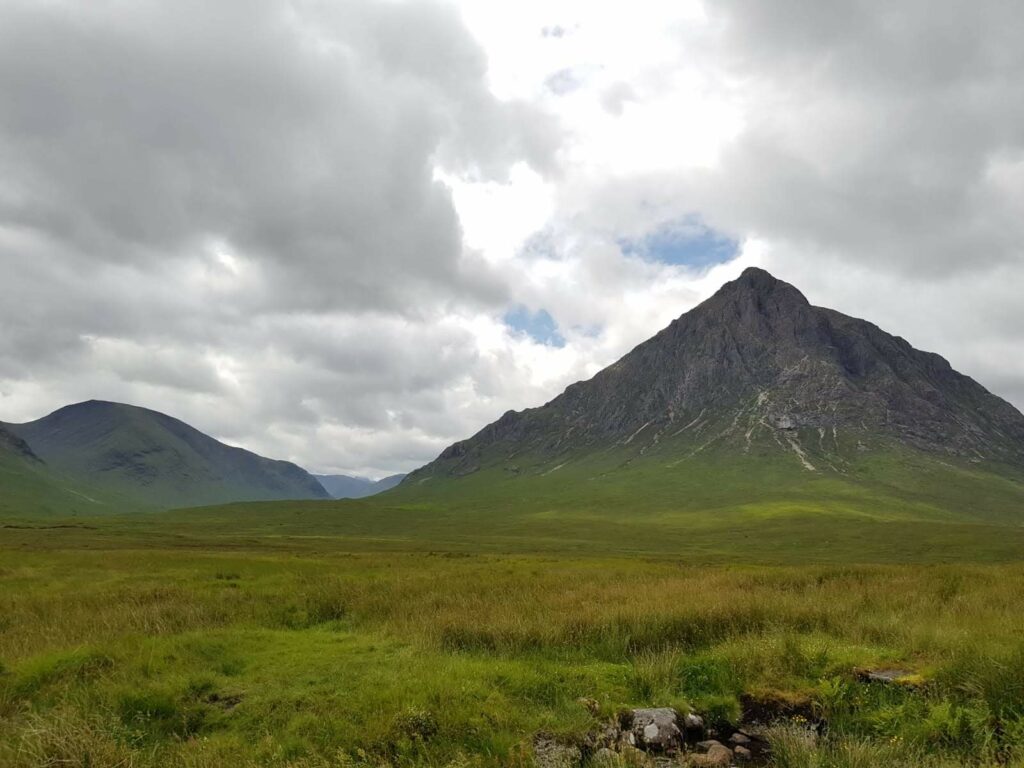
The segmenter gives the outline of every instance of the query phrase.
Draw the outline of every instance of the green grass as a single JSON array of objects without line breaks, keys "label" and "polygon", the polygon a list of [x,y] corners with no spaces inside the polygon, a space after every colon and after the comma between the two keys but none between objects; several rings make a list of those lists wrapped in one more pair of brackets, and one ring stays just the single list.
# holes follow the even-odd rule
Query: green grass
[{"label": "green grass", "polygon": [[[1021,485],[1012,474],[878,450],[850,461],[842,473],[808,473],[782,452],[738,457],[707,451],[676,465],[653,456],[623,464],[622,453],[590,454],[546,475],[491,467],[457,481],[432,481],[358,501],[239,504],[135,516],[6,517],[0,528],[0,766],[403,766],[532,765],[531,742],[539,732],[577,741],[625,708],[644,704],[696,708],[714,722],[735,722],[746,705],[825,717],[829,730],[813,741],[799,722],[781,722],[772,733],[777,767],[1024,765],[1024,578]],[[909,669],[917,687],[865,685],[854,670],[883,666]]]},{"label": "green grass", "polygon": [[137,504],[131,503],[123,496],[109,490],[97,488],[94,484],[78,478],[70,478],[44,464],[27,459],[0,448],[0,520],[54,518],[64,518],[78,515],[89,516],[130,511],[140,508]]},{"label": "green grass", "polygon": [[[204,548],[178,549],[173,535],[106,548],[125,534],[101,528],[59,530],[89,536],[92,550],[53,548],[52,531],[18,529],[0,545],[0,765],[267,766],[529,764],[531,738],[541,732],[576,740],[625,707],[644,705],[692,706],[718,720],[736,718],[744,696],[804,701],[831,722],[830,734],[813,748],[788,729],[776,733],[780,766],[910,765],[1012,765],[1024,743],[1024,650],[1020,634],[1022,565],[697,566],[674,557],[281,551],[279,541],[232,552],[211,539]],[[864,685],[853,674],[857,667],[904,665],[925,681],[920,689]],[[578,702],[582,696],[599,702],[596,716]]]},{"label": "green grass", "polygon": [[685,466],[669,466],[655,457],[621,466],[621,455],[591,455],[544,475],[524,476],[493,467],[458,479],[431,479],[359,501],[259,503],[174,511],[142,521],[125,518],[116,522],[127,545],[158,530],[172,535],[177,546],[200,546],[214,538],[220,546],[277,546],[285,550],[453,550],[471,552],[553,552],[587,556],[608,554],[676,556],[693,563],[1013,562],[1024,553],[1024,486],[1016,478],[966,465],[956,466],[913,455],[874,453],[849,466],[846,472],[805,472],[793,458],[777,452],[759,456],[731,456],[709,453],[689,459]]}]

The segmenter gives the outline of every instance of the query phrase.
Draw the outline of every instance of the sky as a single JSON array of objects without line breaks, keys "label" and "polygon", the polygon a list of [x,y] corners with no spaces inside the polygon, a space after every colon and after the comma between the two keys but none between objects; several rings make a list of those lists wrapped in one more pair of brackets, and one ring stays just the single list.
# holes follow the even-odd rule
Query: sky
[{"label": "sky", "polygon": [[176,416],[219,439],[320,472],[379,476],[414,469],[507,411],[544,404],[572,382],[592,375],[754,264],[798,286],[812,302],[862,317],[947,360],[1020,408],[1024,406],[1024,59],[1024,4],[1012,0],[936,3],[929,0],[831,0],[825,3],[680,2],[303,0],[4,0],[0,5],[0,421],[31,421],[63,405],[93,398],[138,404]]}]

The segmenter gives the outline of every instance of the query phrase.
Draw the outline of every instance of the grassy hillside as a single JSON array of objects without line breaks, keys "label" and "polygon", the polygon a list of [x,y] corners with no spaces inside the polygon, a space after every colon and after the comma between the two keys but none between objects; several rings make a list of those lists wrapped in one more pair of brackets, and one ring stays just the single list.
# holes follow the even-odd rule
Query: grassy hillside
[{"label": "grassy hillside", "polygon": [[63,475],[54,471],[37,457],[26,443],[0,426],[0,520],[7,520],[40,517],[72,517],[80,515],[90,516],[129,509],[124,499]]},{"label": "grassy hillside", "polygon": [[564,455],[557,464],[525,454],[461,477],[415,476],[383,499],[449,509],[472,509],[491,516],[557,510],[629,520],[699,514],[707,524],[718,524],[717,516],[742,511],[749,515],[811,512],[878,520],[935,520],[1010,523],[1024,523],[1024,474],[1007,467],[975,464],[954,459],[942,459],[896,446],[880,446],[869,452],[830,453],[835,469],[822,463],[809,445],[804,454],[820,468],[810,472],[795,453],[754,446],[748,453],[728,446],[698,450],[666,441],[642,454],[615,445],[605,450]]},{"label": "grassy hillside", "polygon": [[182,536],[271,537],[290,546],[510,552],[569,551],[580,553],[671,554],[695,562],[759,562],[764,563],[1016,560],[1024,553],[1024,485],[1011,474],[995,474],[976,465],[938,462],[915,453],[871,453],[850,464],[845,474],[805,471],[795,459],[780,453],[723,457],[710,450],[675,464],[652,457],[623,465],[622,453],[585,456],[554,471],[532,476],[525,456],[517,472],[489,468],[458,479],[410,481],[384,494],[360,501],[318,503],[246,504],[170,512],[159,516],[160,524]]},{"label": "grassy hillside", "polygon": [[147,409],[115,403],[92,401],[63,408],[35,422],[6,426],[26,441],[51,470],[59,473],[77,488],[82,485],[125,500],[127,508],[164,508],[260,499],[327,498],[326,492],[312,476],[290,462],[270,460],[250,452],[218,442],[178,420]]}]

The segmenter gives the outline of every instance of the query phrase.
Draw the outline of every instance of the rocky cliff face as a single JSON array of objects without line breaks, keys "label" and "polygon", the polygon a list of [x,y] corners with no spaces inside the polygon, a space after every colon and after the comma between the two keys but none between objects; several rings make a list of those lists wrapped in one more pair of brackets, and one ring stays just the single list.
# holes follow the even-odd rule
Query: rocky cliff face
[{"label": "rocky cliff face", "polygon": [[958,373],[939,355],[923,352],[868,322],[811,305],[796,288],[752,267],[707,300],[591,379],[571,385],[564,393],[542,407],[506,414],[469,439],[455,444],[412,477],[467,474],[486,464],[527,453],[552,460],[577,452],[623,446],[642,454],[646,448],[673,439],[682,453],[718,445],[745,452],[764,444],[789,453],[810,471],[832,468],[842,451],[861,451],[892,444],[976,462],[992,461],[1024,467],[1024,415],[970,378]]}]

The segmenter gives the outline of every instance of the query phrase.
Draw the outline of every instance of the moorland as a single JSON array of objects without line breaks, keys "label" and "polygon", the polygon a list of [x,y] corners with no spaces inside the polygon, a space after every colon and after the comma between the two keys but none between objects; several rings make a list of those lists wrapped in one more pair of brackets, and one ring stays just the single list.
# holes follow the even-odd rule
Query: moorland
[{"label": "moorland", "polygon": [[[332,502],[306,471],[227,447],[153,411],[87,404],[62,413],[74,430],[10,424],[0,433],[0,766],[188,766],[537,766],[553,768],[707,764],[708,755],[656,755],[627,746],[602,751],[604,735],[636,708],[665,707],[697,715],[719,740],[735,732],[766,746],[758,762],[780,768],[1024,766],[1024,415],[948,365],[867,323],[812,306],[792,287],[754,269],[607,369],[539,408],[508,413],[379,496]],[[193,476],[203,477],[202,495],[190,495]],[[281,478],[297,485],[286,500]]]}]

